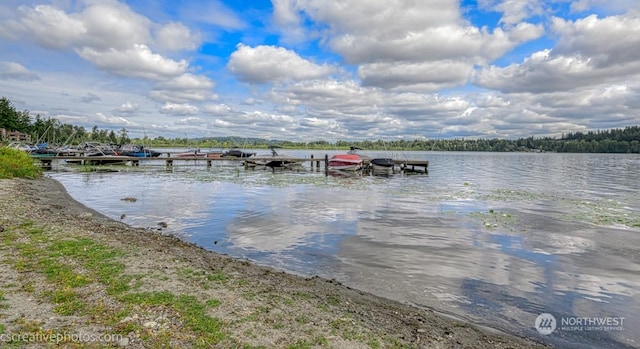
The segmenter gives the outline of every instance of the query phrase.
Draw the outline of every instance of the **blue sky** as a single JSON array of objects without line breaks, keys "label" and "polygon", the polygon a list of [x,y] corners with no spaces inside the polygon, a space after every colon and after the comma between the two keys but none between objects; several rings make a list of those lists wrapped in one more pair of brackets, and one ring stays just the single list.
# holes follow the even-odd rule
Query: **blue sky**
[{"label": "blue sky", "polygon": [[314,0],[234,1],[103,0],[4,0],[0,5],[0,95],[9,98],[18,109],[89,128],[128,129],[132,136],[171,137],[230,136],[294,140],[338,140],[440,138],[512,138],[533,136],[557,136],[564,132],[640,125],[640,2],[635,0],[475,0],[385,0],[318,1]]}]

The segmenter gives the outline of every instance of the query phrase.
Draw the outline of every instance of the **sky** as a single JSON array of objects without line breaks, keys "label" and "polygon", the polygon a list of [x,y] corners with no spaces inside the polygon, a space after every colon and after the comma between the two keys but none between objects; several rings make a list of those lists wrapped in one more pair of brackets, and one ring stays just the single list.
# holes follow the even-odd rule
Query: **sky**
[{"label": "sky", "polygon": [[268,0],[180,0],[1,0],[0,5],[0,96],[10,99],[17,110],[79,126],[118,130],[126,128],[131,137],[187,138],[229,136],[298,141],[507,138],[559,136],[563,133],[640,125],[640,0]]}]

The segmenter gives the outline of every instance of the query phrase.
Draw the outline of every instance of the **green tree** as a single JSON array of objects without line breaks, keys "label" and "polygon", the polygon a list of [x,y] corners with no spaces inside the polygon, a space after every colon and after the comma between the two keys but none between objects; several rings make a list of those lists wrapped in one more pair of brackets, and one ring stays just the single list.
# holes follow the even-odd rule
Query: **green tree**
[{"label": "green tree", "polygon": [[6,97],[2,97],[0,100],[0,128],[4,128],[12,131],[16,131],[26,133],[30,133],[31,123],[29,112],[25,111],[19,113],[15,108],[12,102]]}]

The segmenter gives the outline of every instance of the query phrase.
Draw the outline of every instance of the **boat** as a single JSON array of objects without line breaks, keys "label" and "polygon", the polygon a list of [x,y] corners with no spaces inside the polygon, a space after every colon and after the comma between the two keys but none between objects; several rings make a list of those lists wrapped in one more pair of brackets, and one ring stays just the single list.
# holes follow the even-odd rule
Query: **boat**
[{"label": "boat", "polygon": [[113,145],[105,144],[97,142],[84,142],[77,147],[77,153],[83,154],[75,158],[66,160],[67,163],[72,164],[100,165],[117,164],[124,164],[129,160],[127,156],[119,155],[115,150]]},{"label": "boat", "polygon": [[128,144],[129,145],[124,145],[115,150],[117,156],[118,155],[133,157],[159,157],[162,153],[149,149],[142,145]]},{"label": "boat", "polygon": [[11,142],[7,147],[23,151],[29,153],[38,149],[38,147],[33,145],[30,145],[26,143],[22,142]]},{"label": "boat", "polygon": [[190,149],[184,152],[174,153],[171,154],[171,157],[182,158],[187,158],[196,157],[196,158],[203,157],[201,158],[207,157],[207,153],[201,151],[200,148],[196,148],[198,149]]},{"label": "boat", "polygon": [[354,171],[362,169],[363,165],[363,160],[361,156],[355,153],[356,151],[361,149],[352,146],[347,154],[337,154],[332,156],[328,161],[328,170],[333,171],[337,170],[348,171]]},{"label": "boat", "polygon": [[222,151],[211,151],[204,153],[207,155],[204,157],[209,158],[221,158],[221,157],[223,153]]},{"label": "boat", "polygon": [[252,167],[261,166],[273,168],[280,168],[291,167],[299,163],[292,158],[287,156],[280,155],[275,149],[282,147],[277,146],[269,146],[270,151],[271,149],[271,154],[268,154],[260,156],[256,156],[255,158],[245,161],[245,165]]},{"label": "boat", "polygon": [[375,171],[388,171],[393,169],[395,165],[395,161],[393,159],[389,158],[374,158],[369,161],[370,170]]},{"label": "boat", "polygon": [[171,157],[180,158],[220,158],[222,154],[222,151],[213,151],[205,152],[200,150],[200,148],[196,148],[198,149],[190,149],[184,152],[172,153],[170,155]]},{"label": "boat", "polygon": [[227,157],[246,158],[253,156],[251,155],[255,155],[254,153],[246,152],[243,151],[239,149],[231,149],[223,153],[219,156],[223,157]]}]

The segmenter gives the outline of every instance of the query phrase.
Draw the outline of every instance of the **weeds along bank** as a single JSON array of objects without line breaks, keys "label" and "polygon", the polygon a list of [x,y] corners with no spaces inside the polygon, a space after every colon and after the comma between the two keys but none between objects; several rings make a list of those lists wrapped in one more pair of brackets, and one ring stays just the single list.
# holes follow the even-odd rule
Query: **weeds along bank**
[{"label": "weeds along bank", "polygon": [[28,154],[23,151],[2,146],[0,146],[0,178],[37,178],[42,176],[42,169],[34,164],[33,159]]}]

